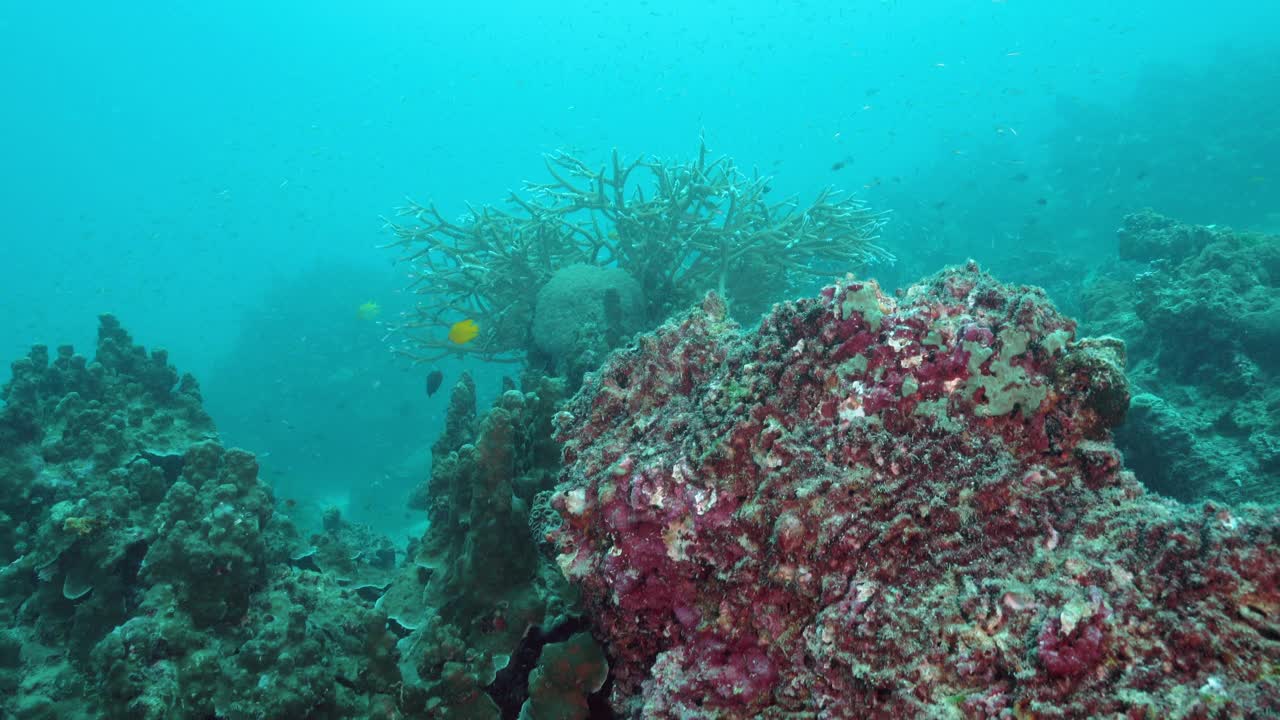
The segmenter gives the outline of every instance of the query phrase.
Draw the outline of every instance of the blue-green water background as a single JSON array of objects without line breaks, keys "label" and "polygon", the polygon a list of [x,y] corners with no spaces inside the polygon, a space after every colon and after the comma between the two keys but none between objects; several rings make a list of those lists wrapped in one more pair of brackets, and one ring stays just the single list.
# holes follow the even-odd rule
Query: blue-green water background
[{"label": "blue-green water background", "polygon": [[[336,501],[356,517],[392,528],[409,521],[400,508],[438,431],[448,393],[425,397],[421,370],[398,365],[384,349],[379,324],[356,317],[356,306],[372,299],[391,317],[407,301],[378,219],[410,196],[461,214],[463,201],[493,202],[541,172],[541,153],[567,147],[596,162],[610,150],[689,158],[703,132],[711,148],[776,176],[775,190],[807,196],[829,183],[860,192],[873,205],[895,212],[884,241],[901,262],[879,271],[894,285],[972,255],[1008,280],[1045,283],[1070,312],[1073,288],[1114,253],[1112,231],[1123,213],[1147,205],[1181,220],[1280,230],[1280,64],[1274,44],[1280,3],[1236,0],[1213,2],[1012,0],[748,3],[633,1],[580,3],[278,2],[7,3],[0,11],[0,56],[5,102],[0,118],[0,352],[14,359],[35,342],[91,348],[97,313],[114,311],[142,344],[168,347],[178,368],[195,373],[227,441],[260,452],[266,478],[308,508]],[[504,368],[479,369],[482,400],[493,397]],[[446,361],[447,384],[461,367]]]}]

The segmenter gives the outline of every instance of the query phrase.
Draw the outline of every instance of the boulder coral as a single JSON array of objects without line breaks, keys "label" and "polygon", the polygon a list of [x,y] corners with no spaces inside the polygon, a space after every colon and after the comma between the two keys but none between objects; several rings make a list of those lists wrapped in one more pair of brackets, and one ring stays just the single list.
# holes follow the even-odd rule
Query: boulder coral
[{"label": "boulder coral", "polygon": [[848,279],[823,290],[820,297],[777,305],[754,332],[737,328],[716,296],[614,355],[556,417],[565,465],[551,503],[561,522],[547,531],[563,573],[579,587],[597,636],[608,645],[614,708],[644,718],[1167,717],[1259,717],[1280,715],[1280,516],[1274,508],[1183,505],[1148,493],[1125,468],[1110,436],[1128,406],[1121,343],[1082,339],[1039,289],[1002,285],[971,265],[947,270],[890,298],[871,282]]},{"label": "boulder coral", "polygon": [[536,351],[530,354],[575,385],[585,371],[598,368],[609,351],[618,346],[634,332],[643,327],[644,301],[640,286],[624,270],[576,263],[558,270],[538,292],[532,330]]}]

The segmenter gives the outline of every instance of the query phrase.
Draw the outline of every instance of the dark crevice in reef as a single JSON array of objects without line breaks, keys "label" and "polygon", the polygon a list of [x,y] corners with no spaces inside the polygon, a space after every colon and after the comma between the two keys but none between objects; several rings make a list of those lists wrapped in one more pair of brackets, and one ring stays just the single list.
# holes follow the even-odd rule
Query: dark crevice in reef
[{"label": "dark crevice in reef", "polygon": [[[499,708],[503,720],[517,720],[523,705],[528,698],[529,676],[537,665],[543,649],[546,644],[564,642],[577,633],[590,631],[587,619],[583,617],[574,617],[544,633],[539,626],[532,626],[528,629],[505,667],[497,673],[494,681],[484,689]],[[589,720],[611,720],[615,717],[606,700],[612,685],[612,675],[600,689],[588,697]]]},{"label": "dark crevice in reef", "polygon": [[121,582],[122,587],[131,589],[125,597],[125,613],[134,613],[141,600],[142,593],[136,581],[150,545],[144,540],[139,540],[130,544],[126,549],[124,555],[117,563],[116,570]]},{"label": "dark crevice in reef", "polygon": [[161,469],[169,485],[173,483],[181,476],[185,460],[182,454],[170,454],[164,455],[143,450],[139,452],[138,457]]}]

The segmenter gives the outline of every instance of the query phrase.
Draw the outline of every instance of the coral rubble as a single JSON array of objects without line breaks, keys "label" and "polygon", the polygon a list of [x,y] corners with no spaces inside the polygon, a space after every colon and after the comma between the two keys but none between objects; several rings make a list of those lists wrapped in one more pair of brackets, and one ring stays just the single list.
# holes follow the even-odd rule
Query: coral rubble
[{"label": "coral rubble", "polygon": [[552,503],[562,522],[548,530],[564,574],[580,587],[594,628],[611,655],[614,706],[644,718],[1101,717],[1259,717],[1280,714],[1280,519],[1275,508],[1188,506],[1147,493],[1124,467],[1109,434],[1123,419],[1128,398],[1121,344],[1112,340],[1075,340],[1073,327],[1037,289],[1003,286],[971,266],[950,269],[890,299],[872,283],[849,280],[825,289],[819,298],[777,305],[755,332],[739,331],[716,296],[612,357],[556,417],[565,465]]}]

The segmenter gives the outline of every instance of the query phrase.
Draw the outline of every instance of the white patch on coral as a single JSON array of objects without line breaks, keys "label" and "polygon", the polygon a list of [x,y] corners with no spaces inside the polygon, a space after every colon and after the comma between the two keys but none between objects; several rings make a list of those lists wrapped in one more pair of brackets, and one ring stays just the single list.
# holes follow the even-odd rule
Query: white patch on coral
[{"label": "white patch on coral", "polygon": [[663,537],[667,555],[671,560],[679,562],[688,559],[686,549],[693,539],[693,529],[691,519],[684,517],[673,521],[667,525],[663,532]]},{"label": "white patch on coral", "polygon": [[585,576],[591,572],[592,566],[589,555],[581,553],[577,549],[557,555],[556,562],[564,577],[571,580],[575,578]]},{"label": "white patch on coral", "polygon": [[586,493],[584,488],[576,488],[565,494],[565,508],[567,512],[578,517],[585,512],[586,506]]},{"label": "white patch on coral", "polygon": [[689,484],[693,478],[693,474],[692,470],[689,466],[687,459],[682,457],[672,466],[672,476],[674,481],[680,484]]},{"label": "white patch on coral", "polygon": [[709,511],[717,503],[717,494],[714,488],[705,489],[694,487],[691,492],[697,514],[702,515]]},{"label": "white patch on coral", "polygon": [[662,508],[665,506],[666,494],[666,487],[662,484],[657,484],[653,493],[650,503],[651,506],[657,508]]},{"label": "white patch on coral", "polygon": [[1061,625],[1060,636],[1064,637],[1070,635],[1082,619],[1093,616],[1094,609],[1089,603],[1077,599],[1069,602],[1062,610],[1059,617]]},{"label": "white patch on coral", "polygon": [[[837,407],[837,415],[841,421],[845,424],[851,423],[854,419],[866,417],[866,412],[862,405],[860,396],[856,394],[851,394]],[[863,388],[859,381],[854,384],[855,393]]]}]

